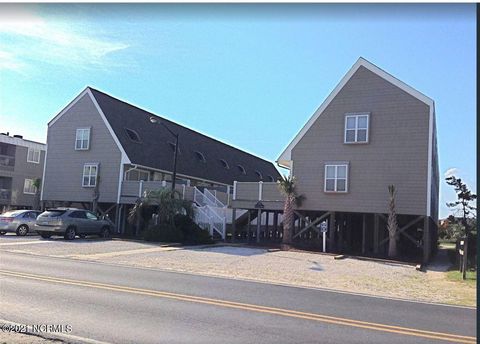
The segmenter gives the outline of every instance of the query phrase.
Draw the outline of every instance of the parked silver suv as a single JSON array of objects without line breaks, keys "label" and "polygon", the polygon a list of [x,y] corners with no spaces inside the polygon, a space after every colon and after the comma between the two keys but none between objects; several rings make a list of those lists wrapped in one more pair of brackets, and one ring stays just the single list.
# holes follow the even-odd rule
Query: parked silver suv
[{"label": "parked silver suv", "polygon": [[48,238],[54,235],[63,235],[66,240],[73,240],[77,236],[84,237],[90,234],[95,234],[107,239],[110,235],[111,229],[111,222],[107,220],[99,218],[93,213],[84,209],[70,208],[56,208],[54,209],[49,209],[38,216],[35,226],[35,230],[43,238]]}]

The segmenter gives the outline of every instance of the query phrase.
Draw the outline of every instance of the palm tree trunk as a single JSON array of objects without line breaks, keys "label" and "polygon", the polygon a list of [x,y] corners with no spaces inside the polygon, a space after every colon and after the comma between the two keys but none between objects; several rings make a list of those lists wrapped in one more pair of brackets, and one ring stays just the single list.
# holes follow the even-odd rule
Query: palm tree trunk
[{"label": "palm tree trunk", "polygon": [[284,208],[283,230],[283,234],[282,243],[287,245],[291,244],[292,240],[292,232],[294,221],[294,213],[293,209],[294,197],[290,196],[287,196],[285,201]]},{"label": "palm tree trunk", "polygon": [[391,258],[393,258],[397,256],[397,243],[396,236],[394,233],[393,237],[390,233],[389,237],[389,241],[388,256]]},{"label": "palm tree trunk", "polygon": [[395,199],[396,191],[394,185],[389,185],[388,189],[389,189],[390,198],[389,203],[389,212],[387,222],[387,227],[389,234],[389,240],[388,257],[392,258],[396,257],[398,253],[397,250],[398,223],[396,218]]}]

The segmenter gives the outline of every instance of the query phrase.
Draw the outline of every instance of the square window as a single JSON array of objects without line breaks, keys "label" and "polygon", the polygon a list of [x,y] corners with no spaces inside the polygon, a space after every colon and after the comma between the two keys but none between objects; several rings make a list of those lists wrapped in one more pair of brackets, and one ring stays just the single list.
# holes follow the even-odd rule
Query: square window
[{"label": "square window", "polygon": [[36,189],[34,185],[33,186],[34,182],[32,179],[25,179],[24,186],[24,193],[27,194],[34,194],[36,193]]},{"label": "square window", "polygon": [[334,163],[325,165],[325,169],[324,192],[340,192],[344,193],[347,192],[348,164],[346,163]]},{"label": "square window", "polygon": [[27,155],[27,162],[34,163],[40,163],[40,150],[35,148],[28,148]]},{"label": "square window", "polygon": [[90,128],[81,128],[76,130],[75,149],[76,150],[88,150],[89,148],[90,134]]},{"label": "square window", "polygon": [[85,164],[83,169],[82,182],[82,186],[85,187],[95,187],[96,185],[97,176],[98,172],[98,168],[97,164]]},{"label": "square window", "polygon": [[363,113],[354,113],[345,115],[345,122],[344,143],[368,143],[369,119],[369,114]]}]

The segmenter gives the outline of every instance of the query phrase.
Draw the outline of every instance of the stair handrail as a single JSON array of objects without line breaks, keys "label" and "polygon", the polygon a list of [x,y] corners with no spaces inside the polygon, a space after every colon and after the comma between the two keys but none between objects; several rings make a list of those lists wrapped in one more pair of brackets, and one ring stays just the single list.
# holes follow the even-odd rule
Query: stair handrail
[{"label": "stair handrail", "polygon": [[198,205],[203,207],[204,206],[206,205],[205,199],[205,195],[196,187],[194,187],[194,202],[198,204]]},{"label": "stair handrail", "polygon": [[212,217],[208,215],[206,211],[205,212],[204,207],[198,207],[198,206],[194,204],[193,206],[195,211],[195,221],[198,225],[204,229],[205,229],[205,227],[201,225],[208,225],[208,228],[210,235],[213,235],[213,230],[214,228],[213,221]]},{"label": "stair handrail", "polygon": [[226,225],[226,218],[218,215],[215,211],[213,207],[207,205],[203,208],[205,209],[207,214],[210,218],[212,227],[221,235],[223,239],[225,239]]},{"label": "stair handrail", "polygon": [[212,192],[205,188],[204,191],[204,193],[208,200],[211,201],[212,205],[218,207],[224,208],[227,206],[221,202]]}]

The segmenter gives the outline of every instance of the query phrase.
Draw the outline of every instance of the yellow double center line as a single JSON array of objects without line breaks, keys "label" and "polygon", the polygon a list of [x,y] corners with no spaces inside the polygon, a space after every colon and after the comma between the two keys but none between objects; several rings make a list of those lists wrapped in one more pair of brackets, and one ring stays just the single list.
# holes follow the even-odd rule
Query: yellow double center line
[{"label": "yellow double center line", "polygon": [[277,315],[340,325],[393,333],[460,343],[472,344],[477,342],[475,337],[457,335],[446,333],[421,330],[411,328],[381,324],[325,315],[257,305],[189,295],[116,285],[77,280],[68,279],[4,270],[0,270],[1,275],[55,283],[108,290],[127,293],[152,296],[183,301],[212,305],[230,308]]}]

